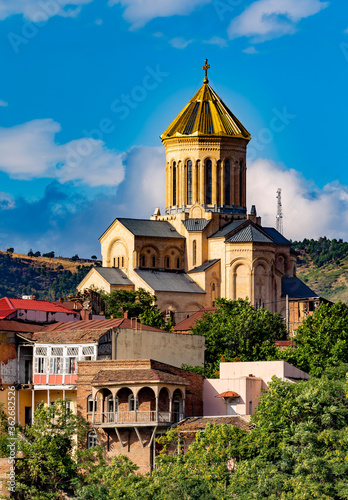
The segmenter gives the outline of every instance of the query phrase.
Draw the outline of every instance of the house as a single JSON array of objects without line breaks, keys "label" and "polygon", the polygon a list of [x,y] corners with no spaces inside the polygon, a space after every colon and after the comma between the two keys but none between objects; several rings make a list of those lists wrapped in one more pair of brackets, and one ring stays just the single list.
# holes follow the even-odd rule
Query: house
[{"label": "house", "polygon": [[309,379],[309,375],[295,367],[284,361],[257,361],[253,362],[226,362],[220,363],[220,374],[219,379],[204,379],[204,416],[229,416],[238,415],[250,417],[254,413],[262,393],[267,390],[273,376],[275,376],[282,380],[292,383],[301,380],[305,380]]},{"label": "house", "polygon": [[80,319],[80,315],[78,311],[71,310],[56,303],[44,300],[37,300],[30,297],[32,296],[25,296],[21,298],[5,297],[0,299],[0,319],[17,320],[35,323],[50,323],[58,321],[75,321]]}]

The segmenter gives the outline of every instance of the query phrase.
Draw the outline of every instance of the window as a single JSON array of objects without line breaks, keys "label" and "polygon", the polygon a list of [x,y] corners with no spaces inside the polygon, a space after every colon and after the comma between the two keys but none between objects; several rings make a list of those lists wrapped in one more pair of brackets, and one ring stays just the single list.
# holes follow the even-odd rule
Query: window
[{"label": "window", "polygon": [[63,372],[63,358],[59,357],[55,357],[50,359],[50,373],[53,374],[62,374]]},{"label": "window", "polygon": [[118,257],[117,260],[117,267],[120,268],[120,257]]},{"label": "window", "polygon": [[67,350],[67,355],[70,356],[78,356],[78,347],[68,347]]},{"label": "window", "polygon": [[63,348],[61,347],[52,347],[51,354],[53,356],[57,356],[62,357],[63,355]]},{"label": "window", "polygon": [[131,394],[128,399],[129,409],[129,411],[133,411],[138,410],[138,406],[139,406],[137,397],[136,400],[133,395],[134,394]]},{"label": "window", "polygon": [[239,183],[240,197],[240,201],[239,203],[241,207],[243,203],[243,160],[241,160],[240,163],[240,173],[239,171],[240,178]]},{"label": "window", "polygon": [[116,267],[116,260],[117,259],[113,258],[113,267]]},{"label": "window", "polygon": [[176,162],[174,162],[173,165],[173,191],[172,195],[173,201],[173,205],[176,205],[177,203],[177,198],[176,194],[177,190],[177,175]]},{"label": "window", "polygon": [[192,204],[192,162],[193,161],[189,160],[187,162],[187,204]]},{"label": "window", "polygon": [[39,373],[45,373],[45,359],[44,357],[41,357],[37,358],[37,368],[36,372]]},{"label": "window", "polygon": [[212,163],[210,159],[206,160],[206,203],[207,205],[212,203]]},{"label": "window", "polygon": [[141,266],[144,267],[145,267],[146,262],[145,257],[145,255],[142,255],[141,258]]},{"label": "window", "polygon": [[87,412],[92,413],[93,411],[93,402],[94,404],[94,411],[98,410],[97,409],[97,400],[92,401],[94,400],[93,399],[92,395],[89,395],[87,399]]},{"label": "window", "polygon": [[156,267],[156,258],[154,255],[152,258],[152,266],[155,267]]},{"label": "window", "polygon": [[124,268],[124,257],[123,255],[121,259],[122,263],[122,268]]},{"label": "window", "polygon": [[82,353],[84,356],[89,355],[94,355],[94,346],[86,346],[82,348]]},{"label": "window", "polygon": [[68,358],[68,373],[71,374],[75,374],[76,372],[76,359],[75,357],[72,357]]},{"label": "window", "polygon": [[230,195],[230,161],[226,159],[224,167],[225,172],[225,182],[224,189],[225,191],[224,196],[225,198],[224,203],[225,205],[229,205],[231,204]]},{"label": "window", "polygon": [[194,240],[193,243],[193,264],[195,267],[196,263],[197,251],[197,247],[196,240]]},{"label": "window", "polygon": [[251,416],[252,412],[252,401],[250,401],[249,404],[249,413]]},{"label": "window", "polygon": [[180,266],[180,258],[177,258],[176,266],[179,270]]},{"label": "window", "polygon": [[170,258],[168,255],[165,260],[166,264],[166,268],[170,268]]},{"label": "window", "polygon": [[94,430],[90,431],[89,430],[87,437],[87,447],[88,449],[93,447],[97,446],[97,438],[96,431]]}]

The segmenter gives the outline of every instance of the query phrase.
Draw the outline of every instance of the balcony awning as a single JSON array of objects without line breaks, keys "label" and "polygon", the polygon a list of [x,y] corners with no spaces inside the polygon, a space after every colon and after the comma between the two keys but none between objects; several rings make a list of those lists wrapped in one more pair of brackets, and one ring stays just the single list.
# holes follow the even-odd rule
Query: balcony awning
[{"label": "balcony awning", "polygon": [[235,392],[231,391],[226,391],[228,392],[224,392],[216,396],[216,397],[227,398],[237,398],[241,396]]}]

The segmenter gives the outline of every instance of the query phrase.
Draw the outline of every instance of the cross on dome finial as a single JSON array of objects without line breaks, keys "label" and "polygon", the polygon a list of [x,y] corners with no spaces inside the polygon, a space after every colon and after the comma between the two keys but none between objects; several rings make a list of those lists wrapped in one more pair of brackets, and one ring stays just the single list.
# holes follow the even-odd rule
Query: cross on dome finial
[{"label": "cross on dome finial", "polygon": [[204,71],[205,69],[205,77],[203,81],[203,83],[208,83],[209,81],[207,75],[207,71],[210,67],[211,66],[207,64],[208,60],[209,59],[205,59],[205,64],[202,68]]}]

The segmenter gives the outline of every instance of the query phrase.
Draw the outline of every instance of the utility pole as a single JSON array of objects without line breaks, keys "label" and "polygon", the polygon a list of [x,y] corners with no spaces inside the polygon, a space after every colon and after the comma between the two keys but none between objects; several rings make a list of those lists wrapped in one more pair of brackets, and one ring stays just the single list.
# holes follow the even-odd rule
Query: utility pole
[{"label": "utility pole", "polygon": [[277,193],[276,200],[277,198],[277,208],[276,223],[276,227],[277,231],[283,234],[283,214],[282,210],[281,193],[281,188],[278,188]]}]

